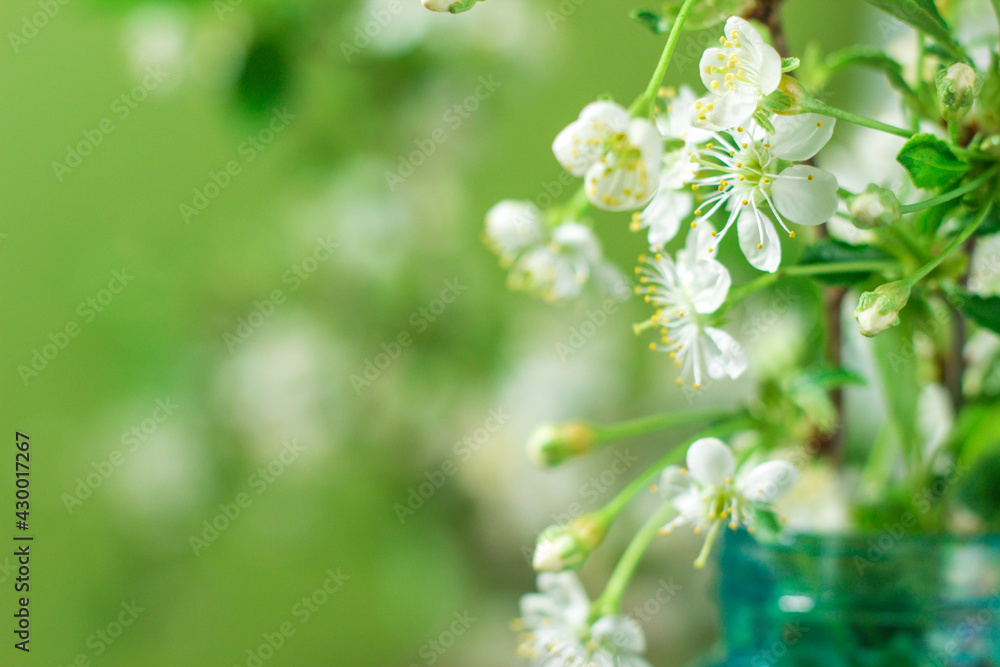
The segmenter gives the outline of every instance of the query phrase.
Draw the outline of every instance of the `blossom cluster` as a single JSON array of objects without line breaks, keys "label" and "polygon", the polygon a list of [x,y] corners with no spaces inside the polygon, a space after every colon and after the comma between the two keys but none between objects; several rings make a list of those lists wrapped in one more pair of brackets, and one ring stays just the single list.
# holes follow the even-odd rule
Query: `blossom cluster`
[{"label": "blossom cluster", "polygon": [[[605,99],[586,105],[577,119],[557,134],[552,146],[555,158],[570,174],[583,178],[583,192],[589,205],[607,211],[633,211],[631,229],[645,229],[653,259],[640,258],[638,293],[657,310],[638,330],[656,329],[660,337],[649,347],[669,354],[680,371],[676,383],[702,387],[705,378],[739,377],[748,366],[743,346],[718,326],[718,312],[725,306],[731,282],[729,271],[718,259],[720,245],[734,227],[739,247],[752,267],[771,273],[780,267],[782,251],[778,229],[794,239],[793,225],[819,226],[838,211],[838,182],[832,174],[805,163],[829,141],[836,121],[813,113],[785,116],[765,112],[761,101],[778,87],[782,75],[781,58],[746,20],[734,16],[726,22],[720,46],[706,49],[698,66],[708,94],[698,99],[688,87],[665,93],[649,119]],[[588,286],[609,292],[617,274],[602,254],[599,242],[584,218],[558,209],[543,212],[529,202],[502,201],[487,214],[486,241],[510,269],[509,286],[536,294],[554,303],[578,299]],[[672,258],[664,249],[689,221],[691,231],[684,246]],[[711,220],[720,218],[718,232]]]}]

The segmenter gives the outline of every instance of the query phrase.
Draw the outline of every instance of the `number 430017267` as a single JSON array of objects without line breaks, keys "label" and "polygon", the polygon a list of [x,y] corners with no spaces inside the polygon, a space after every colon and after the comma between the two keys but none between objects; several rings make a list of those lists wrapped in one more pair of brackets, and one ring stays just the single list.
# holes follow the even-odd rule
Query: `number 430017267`
[{"label": "number 430017267", "polygon": [[19,521],[27,523],[30,506],[29,476],[30,444],[29,437],[24,433],[16,432],[16,446],[17,450],[15,462],[16,466],[16,515]]}]

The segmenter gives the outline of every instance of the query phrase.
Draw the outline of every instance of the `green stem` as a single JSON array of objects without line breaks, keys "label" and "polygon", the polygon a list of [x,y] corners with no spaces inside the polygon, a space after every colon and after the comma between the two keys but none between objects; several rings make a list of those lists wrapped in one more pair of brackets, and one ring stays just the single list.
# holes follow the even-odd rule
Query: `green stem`
[{"label": "green stem", "polygon": [[977,188],[991,178],[996,175],[998,167],[995,167],[985,172],[975,179],[956,189],[932,198],[914,204],[904,205],[900,207],[900,212],[904,214],[916,212],[941,204],[961,196]]},{"label": "green stem", "polygon": [[628,438],[656,431],[666,430],[699,422],[713,422],[726,417],[735,417],[737,413],[730,409],[717,408],[689,411],[678,411],[643,417],[611,425],[594,426],[595,442],[601,443]]},{"label": "green stem", "polygon": [[862,126],[910,139],[914,134],[910,130],[890,125],[834,107],[814,99],[802,102],[802,111],[807,112],[817,113]]},{"label": "green stem", "polygon": [[724,312],[750,295],[769,286],[783,277],[799,277],[829,274],[861,272],[884,272],[899,268],[899,264],[891,260],[860,260],[856,261],[794,265],[780,268],[775,272],[762,275],[748,283],[732,288],[725,302],[718,312]]},{"label": "green stem", "polygon": [[593,604],[592,614],[598,617],[617,614],[620,609],[621,599],[642,557],[649,546],[656,537],[661,526],[677,512],[672,506],[665,504],[649,518],[632,540],[626,549],[610,577],[603,593]]},{"label": "green stem", "polygon": [[989,213],[991,206],[986,204],[982,208],[975,221],[965,227],[952,241],[944,250],[936,255],[928,262],[905,280],[906,284],[912,287],[921,280],[944,261],[952,252],[961,247],[983,222]]},{"label": "green stem", "polygon": [[695,568],[702,569],[706,565],[707,559],[711,552],[712,547],[716,539],[719,530],[724,521],[720,519],[716,519],[710,528],[702,548],[694,563]]},{"label": "green stem", "polygon": [[698,0],[685,0],[679,11],[676,19],[673,24],[656,69],[645,91],[630,107],[630,112],[633,117],[644,117],[649,115],[654,101],[662,83],[677,43],[689,13]]}]

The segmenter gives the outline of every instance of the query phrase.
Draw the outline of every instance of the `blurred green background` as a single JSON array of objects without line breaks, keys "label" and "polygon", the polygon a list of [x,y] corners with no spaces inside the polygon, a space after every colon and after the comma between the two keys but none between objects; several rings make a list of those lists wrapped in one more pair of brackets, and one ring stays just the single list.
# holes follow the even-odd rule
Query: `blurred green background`
[{"label": "blurred green background", "polygon": [[[0,607],[6,620],[0,664],[95,665],[497,666],[518,664],[508,622],[535,581],[525,556],[545,525],[599,505],[664,450],[663,438],[640,439],[555,473],[535,472],[524,457],[523,441],[539,421],[575,417],[610,422],[651,412],[737,401],[739,391],[708,391],[692,399],[675,389],[668,359],[648,354],[629,329],[647,314],[633,299],[568,357],[556,351],[587,318],[587,307],[555,309],[504,289],[504,274],[480,239],[484,211],[507,196],[538,201],[566,185],[548,147],[556,133],[599,93],[627,102],[644,86],[664,42],[626,17],[633,4],[599,0],[492,0],[459,17],[432,15],[415,0],[142,3],[8,0],[0,5],[0,128],[0,240],[3,438],[0,484],[6,541],[12,536],[14,432],[31,438],[32,639],[30,659],[12,649],[13,548],[0,550]],[[654,665],[682,665],[714,642],[713,579],[689,568],[695,544],[676,549],[656,545],[624,607],[644,604],[666,580],[682,591],[645,623]],[[790,2],[786,10],[793,51],[816,38],[829,49],[853,39],[860,2]],[[594,594],[648,506],[639,504],[582,574]],[[629,272],[645,239],[624,233],[621,215],[597,218],[607,253]],[[678,84],[705,45],[705,35],[687,35],[668,80]],[[640,459],[624,476],[607,474],[618,452]],[[401,182],[385,177],[402,163],[421,161]]]}]

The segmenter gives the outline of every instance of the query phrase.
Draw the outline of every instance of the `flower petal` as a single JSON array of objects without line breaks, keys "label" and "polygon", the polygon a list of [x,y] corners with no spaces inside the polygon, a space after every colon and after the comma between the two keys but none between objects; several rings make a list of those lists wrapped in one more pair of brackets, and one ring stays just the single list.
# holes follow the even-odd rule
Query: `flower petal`
[{"label": "flower petal", "polygon": [[590,601],[576,573],[571,571],[555,573],[541,573],[537,579],[537,586],[540,593],[539,597],[547,597],[547,602],[526,595],[521,601],[521,611],[523,616],[529,616],[531,611],[538,611],[547,610],[553,607],[558,611],[554,613],[546,613],[549,617],[564,618],[584,625],[589,611]]},{"label": "flower petal", "polygon": [[720,262],[710,259],[702,259],[692,264],[684,264],[679,268],[679,272],[683,277],[691,301],[696,311],[703,314],[712,313],[719,309],[728,294],[732,281],[728,270]]},{"label": "flower petal", "polygon": [[624,616],[603,616],[594,623],[591,630],[593,638],[600,644],[607,642],[613,644],[617,649],[634,653],[641,653],[646,651],[646,641],[641,627],[634,619]]},{"label": "flower petal", "polygon": [[686,456],[686,460],[690,475],[704,486],[721,486],[726,484],[726,480],[733,476],[735,466],[733,456],[728,446],[717,438],[701,438],[691,445]]},{"label": "flower petal", "polygon": [[674,238],[679,230],[682,220],[690,214],[693,208],[693,196],[688,192],[661,188],[640,215],[640,219],[644,226],[648,227],[648,242],[651,247],[663,246]]},{"label": "flower petal", "polygon": [[759,97],[758,91],[754,87],[740,86],[720,96],[710,95],[699,99],[691,106],[691,123],[694,128],[722,131],[747,123],[756,110]]},{"label": "flower petal", "polygon": [[683,473],[679,467],[675,465],[670,465],[662,472],[657,489],[663,499],[669,502],[672,502],[679,497],[691,491],[694,483],[691,476]]},{"label": "flower petal", "polygon": [[808,113],[789,116],[775,115],[771,121],[775,130],[770,139],[772,154],[783,159],[797,162],[810,159],[823,148],[832,136],[835,124],[835,119],[817,114]]},{"label": "flower petal", "polygon": [[736,223],[740,247],[750,264],[759,270],[773,273],[779,267],[781,258],[781,245],[772,220],[762,212],[754,209],[753,203],[742,206]]},{"label": "flower petal", "polygon": [[794,465],[785,461],[769,461],[756,466],[744,477],[740,481],[741,492],[749,500],[755,502],[771,502],[791,489],[797,479],[797,470]]},{"label": "flower petal", "polygon": [[783,170],[777,177],[772,185],[771,192],[773,202],[779,214],[798,224],[815,225],[825,222],[833,216],[838,207],[837,189],[838,185],[836,178],[828,172],[807,165],[794,165]]},{"label": "flower petal", "polygon": [[612,134],[623,133],[629,128],[629,116],[627,110],[614,102],[606,101],[599,101],[588,104],[582,111],[578,119],[571,123],[558,134],[553,143],[553,153],[561,165],[574,176],[583,176],[586,172],[605,152],[604,140]]},{"label": "flower petal", "polygon": [[704,352],[706,366],[710,377],[717,379],[727,376],[732,379],[736,379],[744,373],[748,366],[748,358],[742,345],[734,338],[724,331],[713,327],[706,327],[703,334],[711,341],[711,345],[703,344],[702,348]]},{"label": "flower petal", "polygon": [[738,32],[737,36],[742,46],[738,49],[742,60],[748,61],[743,66],[752,70],[749,74],[754,77],[761,93],[765,95],[769,94],[775,90],[780,82],[781,72],[781,57],[774,48],[765,43],[759,32],[748,22],[744,19],[733,16],[726,21],[725,36],[728,41],[734,38],[734,30]]},{"label": "flower petal", "polygon": [[488,243],[495,251],[508,261],[512,261],[514,255],[520,250],[539,241],[542,237],[543,231],[542,214],[533,203],[525,201],[503,200],[494,205],[486,214],[485,231]]}]

